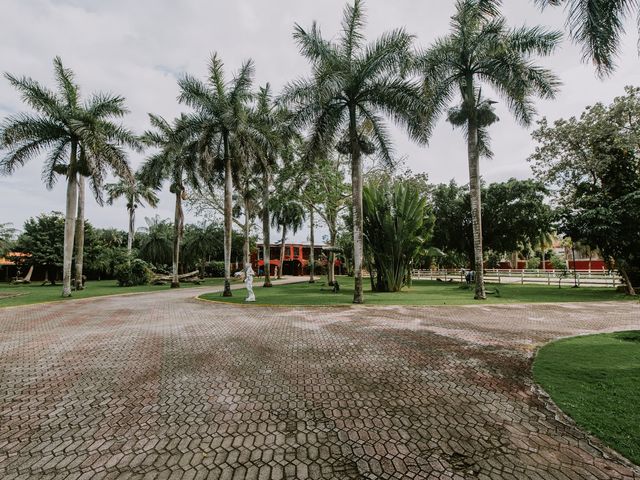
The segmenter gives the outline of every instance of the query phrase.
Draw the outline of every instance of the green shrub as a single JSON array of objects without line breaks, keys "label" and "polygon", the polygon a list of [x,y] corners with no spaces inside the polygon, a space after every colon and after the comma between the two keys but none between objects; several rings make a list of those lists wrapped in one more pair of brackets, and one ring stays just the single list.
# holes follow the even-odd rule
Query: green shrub
[{"label": "green shrub", "polygon": [[553,269],[563,271],[567,270],[567,266],[565,261],[555,254],[550,257],[550,262]]},{"label": "green shrub", "polygon": [[494,252],[490,252],[487,257],[487,268],[494,269],[495,269],[499,268],[501,259],[499,255]]},{"label": "green shrub", "polygon": [[527,260],[527,269],[536,269],[540,268],[541,260],[540,258],[536,257],[532,257]]},{"label": "green shrub", "polygon": [[224,277],[224,261],[211,261],[206,263],[205,268],[205,272],[206,276],[211,277]]},{"label": "green shrub", "polygon": [[118,285],[125,287],[143,285],[149,284],[153,277],[153,273],[146,262],[140,259],[135,258],[123,263],[116,267],[115,272],[115,277],[118,282]]}]

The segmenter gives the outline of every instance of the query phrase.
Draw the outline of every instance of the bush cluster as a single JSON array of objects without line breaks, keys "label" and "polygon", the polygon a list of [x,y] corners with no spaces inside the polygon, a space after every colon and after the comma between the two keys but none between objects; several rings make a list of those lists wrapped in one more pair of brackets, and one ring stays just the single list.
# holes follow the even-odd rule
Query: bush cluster
[{"label": "bush cluster", "polygon": [[119,286],[125,287],[143,285],[149,284],[153,277],[153,273],[149,266],[145,261],[136,258],[118,265],[115,270],[115,277]]},{"label": "bush cluster", "polygon": [[224,261],[211,261],[206,263],[205,268],[205,273],[207,277],[224,277]]}]

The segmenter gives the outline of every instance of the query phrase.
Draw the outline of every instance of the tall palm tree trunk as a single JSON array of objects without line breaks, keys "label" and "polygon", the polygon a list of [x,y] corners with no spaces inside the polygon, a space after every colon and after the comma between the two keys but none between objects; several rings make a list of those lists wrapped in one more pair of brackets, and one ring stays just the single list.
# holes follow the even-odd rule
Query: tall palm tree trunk
[{"label": "tall palm tree trunk", "polygon": [[314,250],[315,246],[314,235],[314,210],[312,205],[309,212],[310,216],[310,249],[309,258],[310,274],[310,278],[309,283],[314,283],[315,281],[314,275],[315,263]]},{"label": "tall palm tree trunk", "polygon": [[285,250],[286,232],[287,228],[285,223],[281,226],[282,228],[282,234],[280,252],[280,266],[278,270],[277,279],[281,279],[282,277],[282,272],[284,265]]},{"label": "tall palm tree trunk", "polygon": [[128,208],[129,215],[128,237],[127,242],[127,250],[129,254],[131,254],[135,233],[135,207],[131,206],[133,207]]},{"label": "tall palm tree trunk", "polygon": [[224,189],[224,275],[225,275],[223,296],[228,297],[232,296],[230,285],[231,271],[231,258],[232,236],[232,176],[231,159],[228,152],[229,147],[228,143],[228,139],[225,135],[224,142],[224,162],[225,166],[224,177],[225,184]]},{"label": "tall palm tree trunk", "polygon": [[264,280],[263,287],[270,287],[272,286],[270,274],[270,214],[268,206],[269,202],[270,177],[268,167],[265,167],[263,173],[263,188],[262,197],[263,204],[262,213],[263,235],[263,246]]},{"label": "tall palm tree trunk", "polygon": [[363,256],[363,202],[362,195],[363,189],[362,162],[359,141],[357,133],[355,107],[350,107],[350,134],[352,169],[352,186],[353,208],[353,228],[354,250],[353,254],[354,264],[354,292],[353,303],[358,304],[364,303],[363,290],[362,264]]},{"label": "tall palm tree trunk", "polygon": [[179,256],[181,239],[183,228],[182,194],[183,192],[181,188],[176,187],[176,200],[175,207],[174,230],[173,248],[172,273],[172,277],[171,288],[180,288],[179,277]]},{"label": "tall palm tree trunk", "polygon": [[245,216],[244,220],[243,231],[244,236],[243,249],[243,265],[245,269],[250,263],[250,223],[248,207],[247,208],[248,202],[245,197],[244,204]]},{"label": "tall palm tree trunk", "polygon": [[71,296],[72,263],[77,209],[77,197],[78,191],[77,174],[75,173],[77,149],[77,143],[72,143],[71,150],[66,196],[66,207],[64,237],[63,256],[63,287],[62,296],[67,297]]},{"label": "tall palm tree trunk", "polygon": [[[335,253],[333,250],[329,252],[327,270],[328,285],[333,286],[335,282]],[[330,228],[330,241],[331,247],[335,247],[336,240],[337,236],[337,227],[334,223]]]},{"label": "tall palm tree trunk", "polygon": [[80,173],[78,176],[78,197],[77,214],[75,236],[75,247],[76,251],[75,266],[75,290],[78,291],[84,289],[83,278],[83,265],[84,243],[84,230],[85,218],[84,214],[85,204],[85,179]]},{"label": "tall palm tree trunk", "polygon": [[468,122],[468,160],[470,184],[470,195],[473,233],[474,249],[475,291],[474,299],[486,299],[484,284],[483,257],[482,232],[481,191],[479,169],[478,127],[475,119],[471,118]]}]

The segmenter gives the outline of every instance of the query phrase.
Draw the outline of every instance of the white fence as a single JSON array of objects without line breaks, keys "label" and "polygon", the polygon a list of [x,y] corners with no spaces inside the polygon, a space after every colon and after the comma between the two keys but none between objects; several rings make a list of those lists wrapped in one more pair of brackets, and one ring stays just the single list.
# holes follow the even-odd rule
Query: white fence
[{"label": "white fence", "polygon": [[[569,270],[565,271],[557,270],[525,269],[485,269],[484,274],[487,283],[510,284],[516,283],[525,284],[543,284],[559,286],[563,285],[596,286],[614,288],[621,284],[622,280],[617,271],[608,272],[603,270]],[[464,282],[467,271],[456,269],[442,270],[424,270],[414,269],[411,274],[413,279],[423,279],[459,282]]]}]

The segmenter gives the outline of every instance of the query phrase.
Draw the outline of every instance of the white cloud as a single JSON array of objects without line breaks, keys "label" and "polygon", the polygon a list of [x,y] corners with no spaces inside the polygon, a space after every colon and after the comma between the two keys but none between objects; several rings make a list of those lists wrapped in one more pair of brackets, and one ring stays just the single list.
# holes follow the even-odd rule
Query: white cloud
[{"label": "white cloud", "polygon": [[[259,85],[269,81],[277,90],[292,78],[308,73],[307,63],[299,54],[291,36],[294,22],[307,26],[317,19],[325,35],[334,35],[338,31],[344,0],[282,0],[275,2],[256,0],[227,1],[191,0],[176,2],[168,0],[114,0],[107,2],[95,0],[6,0],[2,6],[3,26],[0,30],[0,70],[33,77],[44,83],[52,82],[51,59],[58,54],[75,73],[84,93],[106,90],[126,96],[131,113],[125,123],[139,133],[148,127],[147,111],[171,118],[184,109],[176,101],[178,91],[175,78],[185,72],[203,77],[210,53],[219,51],[229,70],[235,70],[245,58],[252,57],[256,64],[256,79]],[[580,50],[566,41],[559,53],[543,62],[561,76],[564,85],[557,99],[538,103],[539,113],[552,119],[579,113],[586,105],[599,101],[609,101],[638,78],[638,59],[633,35],[628,35],[619,61],[620,67],[615,75],[603,82],[596,78],[592,66],[580,64]],[[388,29],[403,26],[417,37],[418,45],[427,46],[434,38],[447,33],[454,2],[402,0],[368,0],[366,4],[370,39]],[[407,165],[416,171],[427,171],[434,182],[455,178],[463,184],[467,178],[465,144],[460,133],[441,120],[427,149],[412,144],[400,133],[395,135],[397,156],[407,157]],[[34,160],[10,178],[0,178],[0,222],[9,221],[20,227],[27,217],[64,208],[64,185],[59,185],[50,192],[45,190],[40,179],[40,163]],[[502,104],[497,104],[501,122],[491,128],[495,159],[483,162],[482,173],[488,181],[502,180],[512,176],[527,177],[530,171],[525,159],[533,149],[528,131],[517,125]],[[505,13],[512,24],[544,24],[562,29],[564,16],[559,9],[540,13],[530,0],[505,1]],[[127,227],[124,204],[101,208],[91,201],[87,209],[89,219],[96,226]],[[0,117],[25,109],[17,95],[4,80],[0,80]],[[172,198],[164,191],[158,213],[165,218],[172,216]],[[132,165],[137,166],[142,158],[132,155]],[[154,211],[143,211],[139,216],[152,215]]]}]

